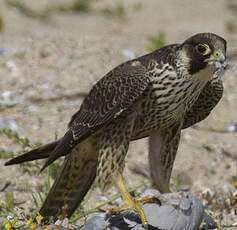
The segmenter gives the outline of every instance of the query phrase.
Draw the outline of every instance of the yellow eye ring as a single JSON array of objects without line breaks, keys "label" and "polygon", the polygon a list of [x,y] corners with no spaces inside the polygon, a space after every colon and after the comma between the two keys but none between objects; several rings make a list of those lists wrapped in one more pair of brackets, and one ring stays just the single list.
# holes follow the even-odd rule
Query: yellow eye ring
[{"label": "yellow eye ring", "polygon": [[211,51],[210,47],[206,44],[199,44],[196,46],[196,50],[201,54],[205,56],[206,55],[210,54],[211,52]]},{"label": "yellow eye ring", "polygon": [[221,52],[220,51],[216,51],[216,53],[215,51],[213,55],[214,57],[215,58],[219,58],[221,54]]}]

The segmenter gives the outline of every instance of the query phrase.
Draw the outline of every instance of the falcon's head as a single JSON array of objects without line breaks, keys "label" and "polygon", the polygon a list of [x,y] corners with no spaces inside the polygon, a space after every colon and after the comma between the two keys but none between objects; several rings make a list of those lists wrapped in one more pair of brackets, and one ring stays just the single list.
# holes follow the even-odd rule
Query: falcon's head
[{"label": "falcon's head", "polygon": [[181,54],[185,60],[188,67],[188,72],[192,75],[199,72],[204,70],[207,71],[208,75],[219,74],[223,72],[227,65],[226,62],[226,41],[221,37],[215,34],[211,33],[200,33],[191,37],[184,42],[181,46]]}]

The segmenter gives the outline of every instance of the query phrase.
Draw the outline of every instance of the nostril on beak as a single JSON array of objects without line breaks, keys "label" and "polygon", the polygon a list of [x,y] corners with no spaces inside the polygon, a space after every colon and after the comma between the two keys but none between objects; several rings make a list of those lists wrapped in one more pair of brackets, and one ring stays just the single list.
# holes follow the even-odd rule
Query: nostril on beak
[{"label": "nostril on beak", "polygon": [[226,70],[230,69],[230,65],[226,62],[224,62],[223,65],[224,70]]},{"label": "nostril on beak", "polygon": [[224,65],[225,62],[226,64],[226,58],[224,54],[221,54],[219,57],[219,62]]},{"label": "nostril on beak", "polygon": [[226,63],[226,60],[224,59],[220,59],[220,63],[223,65],[227,64]]}]

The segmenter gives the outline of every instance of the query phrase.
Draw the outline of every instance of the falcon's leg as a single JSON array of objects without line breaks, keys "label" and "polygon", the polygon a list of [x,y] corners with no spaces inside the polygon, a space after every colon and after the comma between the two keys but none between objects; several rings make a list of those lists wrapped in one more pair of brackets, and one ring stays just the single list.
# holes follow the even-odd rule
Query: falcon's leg
[{"label": "falcon's leg", "polygon": [[[122,206],[123,209],[127,207],[133,208],[137,213],[139,216],[143,224],[146,225],[148,224],[147,219],[143,210],[141,206],[141,205],[140,201],[137,200],[132,197],[128,190],[126,186],[126,184],[121,174],[119,174],[114,180],[116,185],[118,188],[123,199],[125,203],[125,205],[124,207]],[[111,211],[117,212],[115,211],[121,211],[120,207],[118,207],[118,209],[115,208],[111,210],[110,211],[111,214]]]},{"label": "falcon's leg", "polygon": [[160,192],[165,193],[170,191],[170,179],[173,166],[177,151],[179,143],[182,124],[182,122],[176,124],[168,129],[161,131],[157,131],[152,134],[149,139],[149,160],[151,175],[155,188],[159,190]]},{"label": "falcon's leg", "polygon": [[[122,209],[126,208],[130,208],[135,209],[140,217],[143,224],[147,224],[147,220],[139,202],[134,199],[130,194],[128,190],[122,177],[122,173],[125,165],[125,159],[130,141],[134,125],[135,118],[136,114],[131,113],[129,116],[124,118],[125,119],[117,120],[105,127],[99,136],[99,153],[97,173],[97,182],[102,189],[106,190],[111,184],[115,184],[121,194],[123,199],[125,203],[122,207]],[[115,208],[111,210],[114,213],[122,210],[119,208],[117,209]]]}]

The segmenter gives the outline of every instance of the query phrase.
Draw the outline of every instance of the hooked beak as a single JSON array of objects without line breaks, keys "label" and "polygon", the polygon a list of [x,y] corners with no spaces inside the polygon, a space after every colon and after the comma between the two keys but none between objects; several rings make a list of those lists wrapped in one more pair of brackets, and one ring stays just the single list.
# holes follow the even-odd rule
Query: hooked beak
[{"label": "hooked beak", "polygon": [[209,63],[209,64],[214,65],[217,70],[221,70],[219,69],[225,70],[227,68],[228,64],[226,60],[226,57],[223,53],[223,52],[219,50],[219,51],[214,52],[210,57],[210,58],[205,61]]}]

